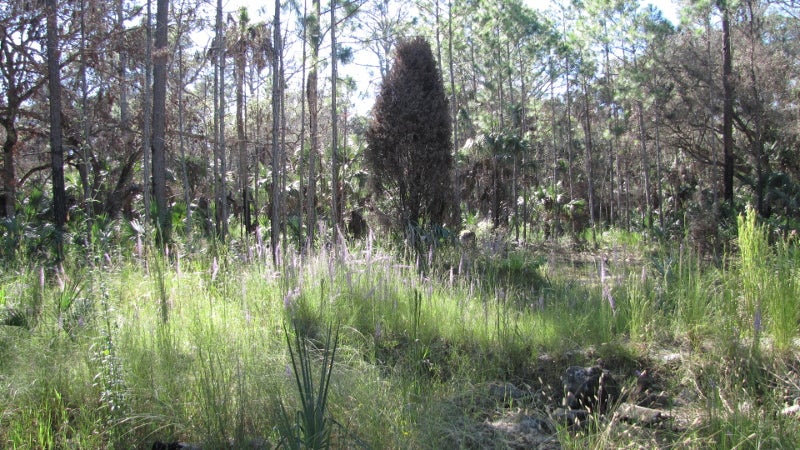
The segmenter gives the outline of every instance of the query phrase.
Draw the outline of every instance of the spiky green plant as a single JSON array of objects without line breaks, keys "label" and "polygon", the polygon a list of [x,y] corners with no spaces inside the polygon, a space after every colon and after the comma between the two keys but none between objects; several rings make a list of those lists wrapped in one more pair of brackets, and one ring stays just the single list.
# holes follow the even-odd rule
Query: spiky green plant
[{"label": "spiky green plant", "polygon": [[327,406],[331,376],[339,338],[339,327],[334,331],[330,324],[322,353],[322,361],[319,378],[315,381],[313,376],[312,359],[303,327],[293,320],[294,343],[284,323],[284,328],[301,408],[292,419],[281,400],[278,426],[282,445],[292,449],[326,449],[331,447],[331,422],[327,416]]}]

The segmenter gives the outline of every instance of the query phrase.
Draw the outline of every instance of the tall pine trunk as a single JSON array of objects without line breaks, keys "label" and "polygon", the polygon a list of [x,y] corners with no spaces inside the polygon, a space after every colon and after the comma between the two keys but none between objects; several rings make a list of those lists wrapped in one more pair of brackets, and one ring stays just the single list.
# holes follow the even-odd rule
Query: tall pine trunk
[{"label": "tall pine trunk", "polygon": [[156,241],[162,249],[169,243],[171,231],[171,215],[168,207],[166,193],[166,164],[165,147],[166,125],[166,99],[168,44],[168,30],[167,26],[169,5],[169,0],[157,0],[155,46],[153,80],[152,154],[153,184],[157,215]]},{"label": "tall pine trunk", "polygon": [[319,154],[318,107],[318,75],[319,53],[321,35],[319,22],[321,17],[320,0],[312,0],[312,20],[307,20],[308,26],[307,31],[311,45],[311,65],[308,76],[306,96],[308,100],[309,118],[309,130],[311,147],[309,152],[308,165],[308,187],[306,228],[307,226],[307,246],[310,247],[314,244],[316,228],[316,196],[317,158]]},{"label": "tall pine trunk", "polygon": [[222,0],[217,0],[215,35],[215,60],[214,101],[215,105],[214,120],[215,148],[214,164],[215,174],[215,218],[216,232],[220,240],[225,241],[228,230],[228,221],[227,202],[225,190],[226,183],[225,126],[225,85],[224,81],[225,67],[225,39],[223,27],[223,19]]},{"label": "tall pine trunk", "polygon": [[451,93],[451,117],[453,132],[453,147],[452,151],[453,157],[456,157],[458,152],[458,111],[455,80],[454,70],[453,49],[453,32],[452,25],[453,19],[452,8],[452,3],[448,0],[448,40],[449,78]]},{"label": "tall pine trunk", "polygon": [[62,137],[60,63],[60,59],[56,0],[47,0],[45,4],[47,28],[47,55],[49,102],[50,138],[54,222],[56,229],[56,244],[59,261],[63,259],[63,233],[67,217]]},{"label": "tall pine trunk", "polygon": [[273,115],[272,138],[272,197],[271,220],[271,247],[273,264],[278,264],[278,247],[280,231],[281,190],[280,185],[280,144],[281,104],[282,100],[281,95],[281,81],[280,55],[282,51],[280,24],[280,0],[275,0],[274,30],[273,41],[274,42],[273,65],[272,108]]},{"label": "tall pine trunk", "polygon": [[[298,168],[299,178],[299,218],[298,245],[302,247],[304,240],[304,233],[302,223],[304,217],[305,199],[306,181],[304,180],[306,159],[305,151],[306,149],[306,96],[302,95],[300,99],[301,103],[301,112],[300,116],[301,120],[300,129],[300,152]],[[301,86],[305,86],[307,78],[306,72],[307,56],[307,39],[303,39],[302,46]],[[307,2],[303,1],[303,18],[307,17]]]},{"label": "tall pine trunk", "polygon": [[730,11],[726,0],[718,0],[717,4],[722,14],[723,52],[723,148],[724,155],[723,158],[723,170],[724,200],[732,207],[733,201],[734,157],[733,148],[733,84],[732,61],[731,39],[730,26]]},{"label": "tall pine trunk", "polygon": [[187,159],[185,148],[185,106],[183,94],[184,88],[184,66],[182,45],[178,44],[178,72],[179,70],[178,109],[179,143],[179,149],[181,160],[181,170],[184,198],[186,209],[185,226],[187,235],[191,233],[192,215],[192,209],[191,205],[192,201],[188,176]]},{"label": "tall pine trunk", "polygon": [[145,57],[145,79],[143,85],[144,95],[143,104],[143,138],[142,142],[143,160],[143,193],[145,220],[145,230],[148,230],[150,226],[151,210],[151,195],[152,191],[151,172],[151,154],[152,132],[152,85],[151,85],[153,65],[152,60],[152,27],[151,0],[147,0],[146,10]]},{"label": "tall pine trunk", "polygon": [[88,91],[86,50],[86,0],[81,0],[80,5],[80,62],[79,75],[81,87],[81,120],[82,128],[81,157],[78,167],[82,188],[82,201],[86,219],[85,242],[88,246],[92,240],[92,220],[93,212],[91,194],[91,187],[89,181],[89,162],[90,134],[87,108],[88,102]]},{"label": "tall pine trunk", "polygon": [[585,75],[583,80],[584,108],[584,120],[583,124],[584,130],[585,154],[585,166],[587,181],[587,192],[590,223],[592,230],[593,243],[596,244],[596,224],[595,207],[594,188],[593,165],[593,152],[594,154],[591,125],[591,117],[589,104],[590,100],[590,90],[587,77]]},{"label": "tall pine trunk", "polygon": [[[15,123],[17,112],[12,110],[11,102],[9,102],[9,110],[6,115],[2,120],[2,124],[5,132],[6,137],[3,143],[3,205],[4,209],[3,213],[6,218],[15,218],[16,188],[16,171],[14,157],[15,150],[18,142],[18,134]],[[8,97],[15,97],[15,89],[9,87]],[[16,104],[13,109],[19,108]]]},{"label": "tall pine trunk", "polygon": [[[331,19],[331,119],[332,140],[331,149],[331,167],[332,171],[331,190],[331,217],[333,237],[334,243],[338,243],[338,234],[340,223],[340,197],[338,157],[338,122],[337,99],[337,55],[336,32],[336,18],[335,14],[336,6],[336,0],[331,0],[331,7],[330,11]],[[335,247],[338,252],[338,246]]]},{"label": "tall pine trunk", "polygon": [[242,220],[245,230],[245,235],[248,236],[252,231],[248,186],[247,155],[247,145],[244,122],[244,110],[245,106],[244,97],[244,82],[246,66],[246,53],[244,49],[240,48],[236,50],[235,60],[236,82],[236,121],[237,141],[239,165],[239,189],[241,197],[242,213]]},{"label": "tall pine trunk", "polygon": [[[550,81],[549,85],[550,89],[551,121],[552,147],[553,154],[552,169],[552,180],[551,184],[554,192],[559,182],[559,175],[558,177],[559,167],[558,136],[557,130],[556,113],[555,78],[555,70],[552,59],[549,66],[550,73]],[[554,195],[555,206],[556,210],[553,216],[553,223],[551,235],[550,237],[554,240],[558,238],[560,226],[560,215],[558,210],[559,206],[558,201],[558,196]]]}]

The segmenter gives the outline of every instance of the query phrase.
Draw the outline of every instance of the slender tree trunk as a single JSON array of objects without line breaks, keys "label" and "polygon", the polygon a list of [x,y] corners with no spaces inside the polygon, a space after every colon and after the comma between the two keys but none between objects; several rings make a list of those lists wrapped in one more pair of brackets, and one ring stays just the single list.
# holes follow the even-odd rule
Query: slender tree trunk
[{"label": "slender tree trunk", "polygon": [[56,245],[59,262],[63,259],[63,234],[67,216],[64,171],[62,136],[61,99],[60,58],[56,0],[46,0],[47,43],[48,88],[50,99],[49,104],[50,138],[54,221],[56,232]]},{"label": "slender tree trunk", "polygon": [[[719,189],[722,178],[719,172],[718,148],[715,133],[703,133],[702,138],[711,151],[711,178],[713,202],[713,207],[717,208],[719,204]],[[713,88],[715,74],[710,69],[706,73],[706,92],[707,112],[706,127],[709,129],[716,129],[716,125],[712,122],[716,120],[717,115],[713,110],[715,107],[715,96]],[[713,61],[714,57],[711,44],[712,37],[711,14],[711,6],[709,6],[709,11],[705,16],[706,56],[708,61]]]},{"label": "slender tree trunk", "polygon": [[246,59],[245,50],[240,48],[235,56],[236,86],[236,121],[237,141],[239,165],[239,190],[241,198],[242,221],[245,231],[245,236],[249,236],[252,231],[248,186],[247,153],[247,144],[245,132],[244,115],[245,104],[244,95],[244,82],[246,66]]},{"label": "slender tree trunk", "polygon": [[[520,146],[519,150],[521,150],[525,140],[525,134],[527,123],[526,110],[525,106],[527,102],[526,93],[526,85],[524,65],[520,56],[517,60],[519,61],[520,93],[519,112],[519,125],[517,133],[519,134]],[[519,180],[521,168],[518,168],[518,154],[522,153],[522,163],[524,167],[524,153],[517,151],[514,156],[514,179],[512,200],[513,204],[515,228],[515,240],[519,243],[520,235],[520,219],[519,208],[517,199],[519,194],[518,191],[520,183]],[[524,221],[523,224],[522,222],[524,236]]]},{"label": "slender tree trunk", "polygon": [[228,185],[227,178],[228,174],[227,161],[226,130],[225,131],[226,105],[226,87],[225,83],[226,75],[227,56],[226,33],[225,29],[221,24],[220,29],[220,44],[219,63],[220,67],[219,98],[219,136],[218,141],[219,145],[220,189],[220,206],[222,230],[222,241],[226,239],[229,233],[229,216]]},{"label": "slender tree trunk", "polygon": [[[458,116],[459,110],[455,79],[453,41],[453,10],[452,1],[448,0],[448,64],[449,68],[450,96],[451,119],[452,131],[452,156],[454,160],[457,158],[459,146],[459,121]],[[456,196],[455,201],[460,205],[463,180],[459,177],[455,176],[453,181]],[[453,175],[457,174],[455,170]]]},{"label": "slender tree trunk", "polygon": [[279,166],[281,149],[279,145],[280,139],[281,90],[280,63],[280,54],[282,50],[280,27],[280,0],[275,0],[274,30],[273,39],[274,44],[273,63],[272,110],[273,114],[272,139],[272,180],[271,237],[271,247],[273,264],[278,265],[278,249],[280,229],[280,205],[281,201],[280,182],[280,170]]},{"label": "slender tree trunk", "polygon": [[733,132],[733,84],[731,38],[730,27],[730,11],[726,0],[718,0],[717,4],[722,14],[723,52],[723,147],[724,154],[723,165],[723,171],[724,199],[731,207],[733,204],[734,153]]},{"label": "slender tree trunk", "polygon": [[[332,137],[331,152],[332,183],[331,184],[331,210],[333,241],[336,244],[338,243],[338,232],[340,223],[339,186],[338,135],[337,87],[337,54],[336,31],[336,0],[331,0],[331,7],[330,11],[331,23],[331,114]],[[337,253],[338,253],[338,245],[334,245]]]},{"label": "slender tree trunk", "polygon": [[505,133],[505,117],[504,113],[506,101],[505,96],[504,87],[504,83],[503,70],[500,68],[496,68],[497,76],[497,85],[499,104],[498,102],[497,107],[499,118],[499,125],[501,133]]},{"label": "slender tree trunk", "polygon": [[647,150],[646,139],[647,135],[645,127],[644,115],[644,108],[641,100],[637,101],[637,106],[639,118],[640,137],[640,141],[642,156],[642,168],[644,176],[645,206],[646,222],[648,227],[652,227],[652,218],[650,177],[649,175],[650,167],[649,156]]},{"label": "slender tree trunk", "polygon": [[[555,67],[551,66],[550,85],[551,119],[552,147],[553,154],[552,173],[552,185],[554,194],[559,183],[558,168],[559,157],[558,146],[558,138],[556,116],[556,99],[554,87],[555,79]],[[554,205],[556,209],[554,216],[554,222],[551,236],[554,240],[558,238],[560,225],[560,207],[558,203],[558,196],[554,195]]]},{"label": "slender tree trunk", "polygon": [[661,154],[660,131],[660,113],[659,115],[660,107],[658,100],[655,106],[655,135],[656,157],[656,169],[657,189],[659,213],[659,223],[662,233],[665,229],[664,218],[665,214],[663,202],[663,188],[661,170]]},{"label": "slender tree trunk", "polygon": [[255,95],[257,107],[255,113],[255,140],[256,144],[254,148],[252,162],[255,174],[252,181],[251,189],[253,193],[253,200],[252,219],[254,226],[254,231],[258,232],[260,202],[259,191],[259,182],[260,164],[265,158],[264,154],[267,145],[263,144],[266,139],[263,132],[263,112],[260,100],[260,95],[261,89],[255,88],[251,84],[251,95]]},{"label": "slender tree trunk", "polygon": [[[221,183],[221,178],[219,162],[220,160],[220,150],[219,139],[220,135],[219,110],[219,84],[221,78],[217,56],[215,56],[214,66],[213,95],[213,137],[213,171],[214,209],[214,217],[215,233],[218,238],[222,238],[222,223],[221,210],[222,206],[221,201],[223,197]],[[219,41],[215,38],[214,51],[219,52]]]},{"label": "slender tree trunk", "polygon": [[215,159],[216,177],[215,182],[216,200],[215,216],[216,222],[216,230],[220,240],[225,241],[228,233],[228,213],[226,189],[226,180],[227,176],[225,138],[225,74],[226,48],[222,17],[223,15],[222,0],[217,0],[216,35],[215,41],[216,45],[215,86],[215,130],[216,146]]},{"label": "slender tree trunk", "polygon": [[[618,156],[614,159],[616,170],[618,196],[617,201],[617,212],[616,214],[618,223],[624,219],[625,229],[630,229],[630,225],[629,190],[630,185],[629,180],[623,180],[623,176],[627,172],[622,169],[623,163],[622,159]],[[627,161],[624,162],[627,168]],[[618,139],[615,139],[617,143],[618,146]],[[612,224],[611,218],[608,219]]]},{"label": "slender tree trunk", "polygon": [[[613,145],[609,145],[609,156],[610,160],[608,166],[611,172],[610,177],[610,191],[614,190],[615,182],[616,177],[616,190],[618,194],[615,212],[613,199],[611,191],[609,193],[609,209],[608,220],[610,224],[618,224],[624,220],[626,229],[630,229],[630,213],[629,209],[623,207],[623,203],[621,199],[622,193],[627,191],[626,187],[628,184],[623,181],[622,162],[622,147],[620,144],[619,134],[614,130],[613,135]],[[613,123],[615,128],[619,129],[619,110],[615,108],[613,114],[614,118]]]},{"label": "slender tree trunk", "polygon": [[453,33],[452,24],[453,20],[452,7],[452,2],[448,0],[448,48],[449,70],[449,77],[451,92],[451,117],[453,133],[453,157],[455,158],[458,152],[459,145],[458,142],[458,110],[454,72],[453,49]]},{"label": "slender tree trunk", "polygon": [[283,239],[282,252],[285,257],[288,245],[286,228],[287,218],[287,209],[285,195],[287,184],[287,163],[286,138],[287,126],[286,122],[285,81],[285,69],[283,49],[283,43],[281,43],[281,49],[278,53],[278,60],[280,69],[279,80],[280,116],[280,189],[281,197],[279,214]]},{"label": "slender tree trunk", "polygon": [[[16,80],[16,69],[14,61],[7,57],[2,59],[3,66],[2,70],[6,84],[3,94],[5,98],[3,111],[0,115],[0,122],[5,132],[5,138],[3,142],[3,162],[2,181],[3,185],[0,208],[0,216],[11,219],[15,218],[16,192],[16,178],[15,155],[19,138],[16,126],[16,121],[19,114],[19,108],[27,96],[23,93],[22,88]],[[8,37],[3,32],[0,36],[0,51],[4,56],[12,53]]]},{"label": "slender tree trunk", "polygon": [[318,109],[318,73],[320,38],[320,27],[319,23],[321,15],[320,0],[312,0],[312,12],[314,19],[309,21],[308,33],[311,44],[311,65],[308,76],[306,95],[308,99],[309,119],[309,129],[311,145],[308,162],[308,185],[307,230],[308,234],[306,246],[311,247],[314,243],[316,228],[316,198],[317,158],[319,154]]},{"label": "slender tree trunk", "polygon": [[[755,191],[756,195],[756,210],[761,217],[768,217],[770,213],[770,205],[766,198],[768,177],[771,172],[770,161],[765,148],[765,113],[761,101],[756,101],[752,110],[754,133],[750,137],[750,151],[755,163],[756,175]],[[759,82],[756,71],[758,60],[758,43],[761,37],[761,21],[754,1],[747,1],[746,5],[748,14],[749,62],[747,70],[750,81],[750,89],[752,98],[757,99],[763,97],[759,91]]]},{"label": "slender tree trunk", "polygon": [[[305,201],[305,191],[307,186],[304,179],[305,171],[305,164],[307,159],[306,152],[306,96],[302,95],[300,100],[301,102],[301,109],[300,120],[301,124],[300,133],[300,152],[298,168],[299,178],[299,226],[298,246],[302,246],[304,241],[304,228],[302,223],[306,206]],[[307,79],[306,69],[307,61],[307,39],[302,39],[302,57],[301,86],[305,86]],[[304,0],[303,5],[303,18],[307,17],[307,2]]]},{"label": "slender tree trunk", "polygon": [[341,175],[341,170],[349,166],[347,163],[349,157],[347,153],[349,133],[349,113],[348,106],[350,102],[349,92],[346,100],[342,105],[342,121],[341,144],[337,146],[341,150],[339,154],[339,173],[338,178],[340,179],[339,202],[339,219],[341,231],[346,231],[345,216],[345,212],[348,208],[348,192],[345,180],[349,177],[347,173]]},{"label": "slender tree trunk", "polygon": [[[3,145],[3,189],[4,195],[3,199],[4,213],[5,217],[11,219],[15,218],[16,188],[15,151],[17,146],[18,136],[15,123],[18,106],[11,106],[15,103],[9,101],[9,107],[5,117],[3,118],[2,123],[6,135]],[[10,88],[7,96],[13,100],[16,95],[15,89]]]},{"label": "slender tree trunk", "polygon": [[86,71],[87,67],[86,54],[86,23],[85,18],[86,10],[85,0],[81,0],[80,5],[80,62],[79,75],[81,87],[81,117],[82,129],[81,158],[78,167],[82,188],[84,210],[86,217],[86,231],[85,242],[88,249],[92,239],[92,213],[91,190],[88,171],[89,165],[90,141],[90,134],[87,108],[88,102],[88,85]]},{"label": "slender tree trunk", "polygon": [[593,146],[591,126],[591,118],[589,105],[590,99],[588,81],[585,76],[583,81],[584,95],[584,118],[585,162],[587,181],[587,187],[588,205],[590,216],[590,223],[592,230],[593,241],[596,243],[595,236],[595,227],[596,223],[595,210],[593,168]]},{"label": "slender tree trunk", "polygon": [[152,87],[151,82],[153,78],[152,41],[152,17],[151,6],[152,0],[147,0],[146,13],[146,36],[145,59],[145,79],[143,85],[144,93],[143,124],[143,138],[142,142],[143,146],[143,195],[145,215],[145,235],[150,228],[151,212],[151,195],[152,191],[151,172],[151,153],[152,131]]},{"label": "slender tree trunk", "polygon": [[[619,128],[619,108],[613,108],[613,121],[609,120],[608,129],[610,135],[613,136],[613,145],[609,145],[609,163],[607,166],[610,172],[609,181],[609,202],[608,222],[613,225],[620,219],[624,210],[626,226],[629,226],[628,214],[627,209],[622,208],[621,194],[624,189],[624,184],[622,178],[620,155],[619,133],[617,131]],[[613,81],[613,75],[610,71],[611,67],[610,60],[610,50],[608,40],[603,44],[604,50],[606,89],[611,102],[616,104],[616,99]],[[615,175],[616,177],[617,205],[616,215],[619,217],[615,219],[613,192],[615,184]],[[604,34],[608,35],[608,30],[607,21],[603,20]],[[614,162],[616,162],[616,175],[614,172]],[[623,48],[623,63],[625,57]],[[600,220],[602,220],[602,207],[601,210],[601,216]]]},{"label": "slender tree trunk", "polygon": [[470,63],[469,67],[473,70],[470,71],[471,78],[472,92],[473,95],[476,95],[478,91],[477,84],[477,73],[478,65],[476,60],[475,51],[475,43],[473,39],[469,39],[470,59]]},{"label": "slender tree trunk", "polygon": [[434,0],[435,31],[436,49],[437,58],[437,62],[440,75],[443,73],[442,66],[441,39],[440,12],[440,0]]},{"label": "slender tree trunk", "polygon": [[214,106],[213,119],[214,151],[213,149],[214,205],[215,203],[214,214],[215,232],[218,238],[222,238],[222,200],[224,196],[221,185],[221,176],[219,163],[221,150],[220,149],[220,102],[219,98],[222,76],[220,72],[220,52],[223,51],[221,43],[222,35],[222,9],[221,0],[218,0],[216,13],[215,36],[213,43],[214,59],[213,102]]},{"label": "slender tree trunk", "polygon": [[[124,32],[125,28],[124,5],[125,0],[118,0],[116,7],[116,26],[118,35],[117,50],[119,57],[119,65],[117,69],[117,84],[119,91],[119,124],[121,139],[121,144],[125,151],[129,152],[133,142],[133,135],[131,131],[128,95],[128,76],[127,72],[128,58],[128,51],[125,45],[125,36]],[[100,185],[100,168],[97,167],[93,169],[94,175],[92,194],[92,198],[97,198]],[[107,197],[104,202],[111,200]]]},{"label": "slender tree trunk", "polygon": [[569,191],[571,200],[575,198],[574,191],[573,160],[573,141],[572,118],[571,111],[572,107],[571,84],[570,76],[571,66],[569,56],[565,56],[566,97],[566,117],[567,153],[568,167],[567,165]]},{"label": "slender tree trunk", "polygon": [[185,148],[185,125],[184,121],[185,115],[185,107],[183,94],[184,86],[184,66],[182,45],[178,44],[178,65],[179,75],[178,98],[178,112],[179,138],[179,149],[181,157],[181,169],[184,199],[186,210],[185,226],[187,235],[191,234],[192,214],[192,201],[188,176],[187,159]]},{"label": "slender tree trunk", "polygon": [[514,223],[515,235],[515,241],[519,243],[519,210],[517,202],[518,172],[518,157],[515,150],[512,163],[513,164],[512,175],[512,195]]},{"label": "slender tree trunk", "polygon": [[125,25],[124,8],[124,0],[118,0],[117,5],[117,30],[120,37],[118,42],[119,62],[118,72],[120,116],[119,114],[120,127],[123,133],[123,140],[127,141],[128,135],[130,132],[128,96],[127,75],[128,53],[124,44],[123,33]]},{"label": "slender tree trunk", "polygon": [[162,249],[170,242],[171,228],[171,218],[166,195],[166,162],[165,147],[166,125],[166,94],[168,50],[168,23],[169,0],[158,0],[157,4],[153,82],[153,140],[152,144],[153,184],[155,198],[156,202],[158,226],[156,235],[158,244]]}]

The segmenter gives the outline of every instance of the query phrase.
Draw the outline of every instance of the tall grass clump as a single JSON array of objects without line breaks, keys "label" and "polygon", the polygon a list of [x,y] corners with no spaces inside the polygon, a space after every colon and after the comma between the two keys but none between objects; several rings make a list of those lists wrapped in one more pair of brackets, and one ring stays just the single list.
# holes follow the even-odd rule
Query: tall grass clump
[{"label": "tall grass clump", "polygon": [[798,295],[797,266],[793,246],[785,240],[778,241],[774,247],[770,246],[768,229],[758,222],[755,209],[748,208],[745,215],[738,216],[739,276],[741,284],[741,298],[742,328],[752,330],[753,346],[758,347],[762,331],[768,331],[777,349],[784,350],[789,348],[798,331],[798,309],[800,302]]},{"label": "tall grass clump", "polygon": [[652,278],[653,285],[651,294],[653,305],[662,316],[659,322],[668,325],[659,327],[660,332],[686,337],[695,344],[706,338],[717,335],[727,338],[731,331],[739,325],[736,319],[736,302],[730,300],[731,294],[725,281],[728,277],[728,272],[709,263],[704,257],[691,247],[682,243],[678,246],[666,248],[651,257],[649,266],[654,274]]},{"label": "tall grass clump", "polygon": [[646,268],[643,269],[640,275],[634,274],[629,275],[625,284],[625,292],[624,301],[620,306],[621,313],[625,315],[626,327],[631,339],[637,341],[642,341],[646,339],[650,333],[650,329],[651,323],[660,312],[655,307],[653,300],[651,287],[648,281]]},{"label": "tall grass clump", "polygon": [[753,345],[757,347],[761,336],[765,303],[769,301],[766,296],[766,290],[768,283],[770,283],[768,275],[772,261],[766,229],[757,223],[756,213],[753,208],[748,208],[745,215],[739,215],[737,221],[739,252],[739,277],[741,281],[741,290],[743,328],[752,331]]},{"label": "tall grass clump", "polygon": [[86,348],[98,338],[94,326],[92,279],[82,270],[65,272],[60,270],[51,272],[51,279],[47,280],[46,271],[28,269],[17,274],[19,281],[30,279],[36,288],[17,290],[17,280],[10,280],[8,292],[21,304],[38,304],[37,308],[26,312],[29,321],[22,324],[0,324],[0,347],[4,348],[0,366],[0,379],[4,387],[0,393],[0,448],[96,448],[104,446],[109,434],[97,403],[101,396],[98,388],[91,383],[94,375],[92,361],[87,356]]},{"label": "tall grass clump", "polygon": [[772,332],[776,348],[780,350],[787,350],[791,348],[794,340],[798,335],[798,324],[800,324],[800,254],[794,246],[793,242],[785,240],[778,243],[776,251],[777,266],[775,270],[775,276],[770,286],[774,291],[772,299],[768,306],[768,313],[771,319]]},{"label": "tall grass clump", "polygon": [[108,441],[115,444],[121,439],[118,425],[128,415],[127,392],[124,369],[117,347],[118,328],[111,309],[107,291],[104,287],[102,294],[101,310],[101,318],[102,324],[98,325],[99,335],[91,346],[94,369],[93,386],[100,391],[100,405],[99,410],[108,429]]},{"label": "tall grass clump", "polygon": [[776,375],[776,371],[783,372],[786,368],[783,361],[761,353],[741,351],[734,353],[719,348],[711,357],[687,361],[685,369],[696,384],[704,405],[702,412],[702,426],[695,430],[703,448],[731,449],[736,448],[796,448],[800,430],[796,418],[788,415],[767,413],[781,410],[784,392],[776,386],[786,387]]},{"label": "tall grass clump", "polygon": [[675,317],[680,323],[679,328],[691,335],[704,334],[713,328],[713,318],[719,304],[719,293],[704,271],[702,257],[694,252],[681,252],[677,265],[676,278],[672,286],[674,290],[676,313]]}]

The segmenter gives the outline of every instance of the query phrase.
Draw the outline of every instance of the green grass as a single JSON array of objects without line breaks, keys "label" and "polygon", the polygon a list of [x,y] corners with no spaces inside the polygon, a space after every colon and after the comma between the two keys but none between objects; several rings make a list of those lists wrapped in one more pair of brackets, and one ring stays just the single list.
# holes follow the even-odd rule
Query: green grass
[{"label": "green grass", "polygon": [[[414,267],[367,242],[349,246],[339,259],[324,251],[311,256],[286,254],[284,267],[274,268],[266,255],[243,263],[248,253],[234,247],[193,252],[189,245],[174,250],[171,260],[120,248],[87,266],[75,251],[61,273],[29,263],[1,273],[0,383],[0,448],[148,448],[153,440],[183,440],[214,448],[236,447],[255,440],[280,442],[281,403],[287,412],[302,410],[283,323],[292,320],[306,339],[310,371],[317,375],[330,343],[326,344],[328,324],[341,324],[325,417],[333,448],[407,448],[502,447],[508,444],[499,434],[486,433],[486,425],[517,407],[543,415],[560,404],[560,375],[568,365],[604,362],[626,386],[635,384],[635,371],[646,368],[658,374],[661,386],[676,400],[668,412],[680,426],[652,431],[603,417],[585,430],[560,429],[554,438],[565,448],[653,447],[704,448],[758,447],[787,448],[800,439],[800,423],[777,412],[800,393],[797,318],[800,254],[792,241],[767,245],[755,225],[740,225],[739,249],[749,246],[761,253],[740,252],[729,256],[723,266],[714,266],[685,248],[649,248],[629,233],[603,233],[603,252],[610,257],[605,291],[597,272],[600,254],[578,253],[558,247],[492,249],[472,252],[468,270],[458,274],[460,251],[452,248],[431,265],[440,271],[420,276]],[[500,381],[528,387],[537,397],[509,407],[488,394],[488,384]],[[761,302],[762,334],[753,334],[754,314]],[[680,365],[658,357],[663,353],[681,354]]]}]

